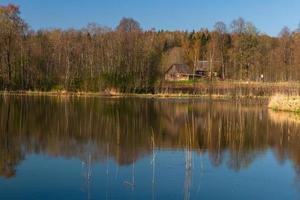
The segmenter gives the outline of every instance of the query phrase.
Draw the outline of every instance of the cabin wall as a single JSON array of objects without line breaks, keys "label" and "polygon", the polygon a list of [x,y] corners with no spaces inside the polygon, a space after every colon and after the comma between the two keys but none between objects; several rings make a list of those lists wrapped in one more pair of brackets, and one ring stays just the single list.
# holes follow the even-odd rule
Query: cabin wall
[{"label": "cabin wall", "polygon": [[165,76],[165,80],[170,81],[182,81],[189,80],[189,76],[188,75],[184,75],[177,73],[173,74],[166,74]]},{"label": "cabin wall", "polygon": [[182,74],[177,71],[175,67],[172,67],[165,75],[165,80],[168,81],[182,81],[189,80],[189,75]]}]

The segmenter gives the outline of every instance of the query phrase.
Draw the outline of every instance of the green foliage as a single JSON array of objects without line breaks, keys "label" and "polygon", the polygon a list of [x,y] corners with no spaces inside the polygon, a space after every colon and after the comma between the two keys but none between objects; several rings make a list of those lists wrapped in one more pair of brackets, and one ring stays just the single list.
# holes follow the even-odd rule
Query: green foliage
[{"label": "green foliage", "polygon": [[101,78],[103,79],[104,86],[107,87],[113,87],[118,89],[122,92],[124,92],[132,90],[133,88],[132,86],[134,82],[134,78],[132,74],[128,74],[117,72],[114,72],[110,73],[103,73]]},{"label": "green foliage", "polygon": [[51,91],[57,91],[55,92],[59,91],[63,91],[64,90],[64,86],[62,85],[53,85],[51,89]]}]

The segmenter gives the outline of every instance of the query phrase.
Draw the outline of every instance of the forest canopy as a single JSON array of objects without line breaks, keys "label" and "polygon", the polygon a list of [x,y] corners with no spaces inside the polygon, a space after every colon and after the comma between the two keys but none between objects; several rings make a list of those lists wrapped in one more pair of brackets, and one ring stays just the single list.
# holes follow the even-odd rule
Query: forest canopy
[{"label": "forest canopy", "polygon": [[189,31],[143,30],[138,22],[131,18],[123,18],[115,29],[91,23],[79,30],[72,29],[66,30],[57,29],[39,30],[32,30],[28,24],[20,17],[20,8],[14,4],[0,6],[0,90],[36,90],[99,91],[109,88],[116,88],[123,92],[152,92],[164,79],[164,74],[167,68],[172,64],[179,62],[194,66],[199,60],[208,60],[219,61],[213,66],[222,79],[256,81],[263,75],[265,81],[295,81],[300,79],[300,27],[293,32],[285,26],[277,37],[272,37],[266,34],[260,33],[253,23],[248,22],[241,18],[233,20],[231,24],[227,25],[223,22],[216,22],[213,30],[203,29],[196,31]]}]

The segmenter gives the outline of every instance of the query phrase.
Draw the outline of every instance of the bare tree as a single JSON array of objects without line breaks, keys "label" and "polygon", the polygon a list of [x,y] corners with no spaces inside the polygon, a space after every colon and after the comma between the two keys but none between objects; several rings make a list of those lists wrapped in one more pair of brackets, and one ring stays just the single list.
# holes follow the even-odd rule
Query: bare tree
[{"label": "bare tree", "polygon": [[140,26],[139,22],[138,22],[135,20],[131,18],[123,18],[120,22],[118,26],[117,25],[117,30],[120,31],[127,32],[131,33],[130,32],[142,31],[141,27]]}]

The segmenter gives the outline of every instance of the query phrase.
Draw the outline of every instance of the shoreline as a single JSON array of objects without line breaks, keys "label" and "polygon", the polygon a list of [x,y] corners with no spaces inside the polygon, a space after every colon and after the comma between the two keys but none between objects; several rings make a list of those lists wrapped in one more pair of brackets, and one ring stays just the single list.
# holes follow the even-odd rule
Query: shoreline
[{"label": "shoreline", "polygon": [[76,97],[133,97],[156,98],[200,98],[225,99],[239,99],[243,98],[260,99],[269,99],[278,94],[286,96],[300,96],[300,82],[258,82],[232,81],[226,80],[228,81],[215,81],[211,84],[204,82],[198,82],[194,84],[177,82],[167,82],[160,86],[155,86],[155,93],[122,93],[117,90],[119,89],[109,88],[105,90],[97,92],[81,91],[74,92],[65,90],[52,90],[48,91],[32,90],[4,90],[0,91],[0,95],[37,96],[52,96],[65,97],[69,96]]},{"label": "shoreline", "polygon": [[61,97],[88,97],[123,98],[129,97],[146,98],[156,98],[161,99],[168,98],[172,99],[173,98],[200,98],[221,99],[226,100],[239,99],[243,99],[247,98],[252,99],[268,99],[271,97],[269,96],[263,96],[247,95],[249,96],[243,95],[233,95],[227,94],[229,95],[211,94],[200,94],[178,93],[157,93],[153,94],[147,93],[119,93],[97,92],[76,92],[56,91],[0,91],[0,95],[3,96],[38,96]]}]

